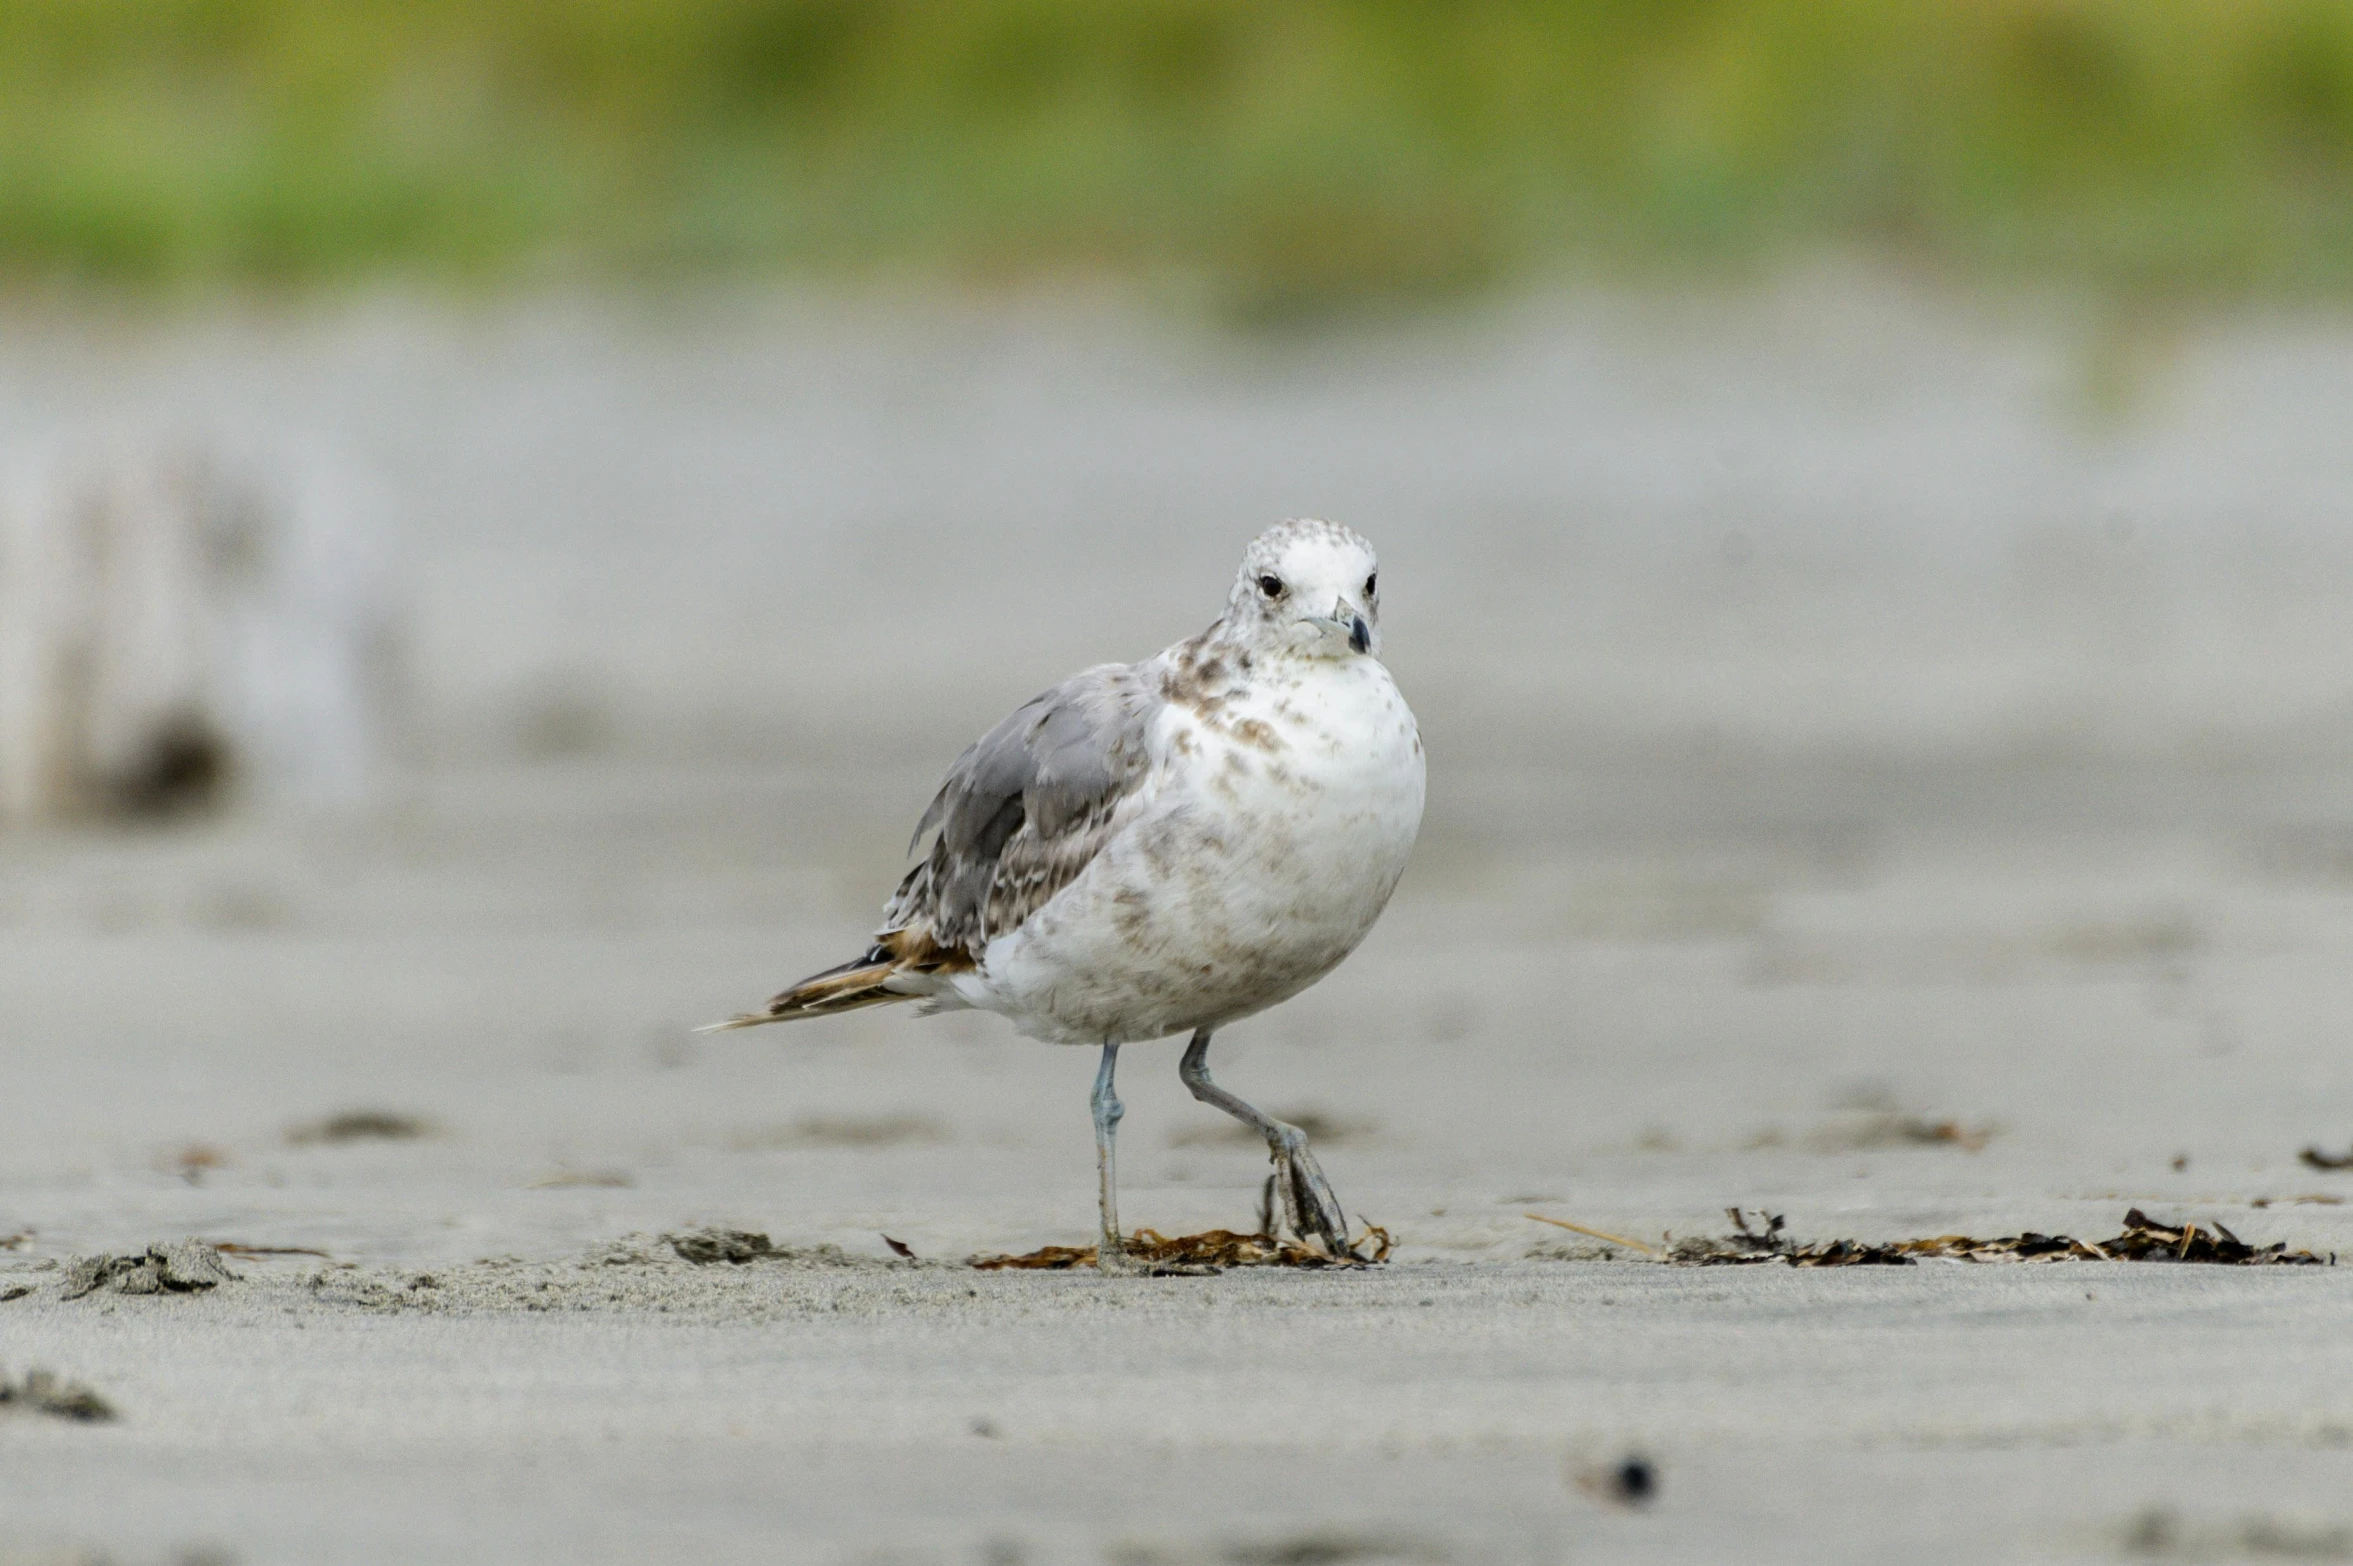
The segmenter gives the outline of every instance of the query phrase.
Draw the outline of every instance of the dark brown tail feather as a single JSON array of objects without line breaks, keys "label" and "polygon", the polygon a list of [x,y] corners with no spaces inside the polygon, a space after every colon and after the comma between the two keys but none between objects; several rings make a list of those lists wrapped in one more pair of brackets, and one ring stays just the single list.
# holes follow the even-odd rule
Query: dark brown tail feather
[{"label": "dark brown tail feather", "polygon": [[888,980],[909,968],[901,958],[878,947],[858,959],[808,977],[774,997],[763,1010],[702,1027],[697,1032],[715,1032],[811,1017],[831,1015],[871,1006],[909,1000],[917,997],[885,988]]}]

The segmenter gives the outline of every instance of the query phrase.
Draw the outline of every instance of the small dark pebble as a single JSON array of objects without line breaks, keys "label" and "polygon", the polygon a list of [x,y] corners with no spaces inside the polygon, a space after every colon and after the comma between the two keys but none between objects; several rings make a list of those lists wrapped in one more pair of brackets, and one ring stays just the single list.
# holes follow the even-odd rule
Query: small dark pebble
[{"label": "small dark pebble", "polygon": [[1628,1456],[1617,1465],[1612,1476],[1614,1495],[1624,1504],[1637,1507],[1647,1505],[1656,1495],[1658,1481],[1655,1468],[1649,1460],[1640,1456]]},{"label": "small dark pebble", "polygon": [[1650,1458],[1639,1453],[1629,1453],[1612,1463],[1600,1464],[1572,1471],[1571,1476],[1576,1486],[1602,1502],[1631,1509],[1647,1507],[1656,1497],[1659,1486],[1658,1470]]}]

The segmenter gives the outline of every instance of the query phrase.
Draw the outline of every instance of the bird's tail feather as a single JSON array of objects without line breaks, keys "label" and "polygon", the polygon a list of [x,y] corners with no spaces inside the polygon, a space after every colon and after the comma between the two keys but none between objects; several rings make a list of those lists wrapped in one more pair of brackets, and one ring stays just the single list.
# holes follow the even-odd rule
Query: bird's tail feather
[{"label": "bird's tail feather", "polygon": [[896,953],[879,944],[862,957],[808,977],[772,998],[762,1010],[743,1014],[696,1030],[707,1033],[840,1013],[871,1006],[915,999],[916,995],[887,987],[891,979],[908,971],[909,965]]}]

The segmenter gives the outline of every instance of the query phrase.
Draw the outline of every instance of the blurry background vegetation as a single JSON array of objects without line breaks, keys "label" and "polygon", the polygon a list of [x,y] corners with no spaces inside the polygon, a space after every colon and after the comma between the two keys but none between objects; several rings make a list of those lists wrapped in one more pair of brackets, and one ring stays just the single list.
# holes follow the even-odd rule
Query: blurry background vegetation
[{"label": "blurry background vegetation", "polygon": [[1093,272],[1200,280],[1240,311],[1449,293],[1532,272],[1738,268],[1821,245],[1860,246],[1971,274],[2049,277],[2162,295],[2323,294],[2353,284],[2353,5],[2315,0],[1434,0],[403,0],[0,0],[0,275],[22,283],[268,284],[390,274],[467,280],[886,268],[981,278]]}]

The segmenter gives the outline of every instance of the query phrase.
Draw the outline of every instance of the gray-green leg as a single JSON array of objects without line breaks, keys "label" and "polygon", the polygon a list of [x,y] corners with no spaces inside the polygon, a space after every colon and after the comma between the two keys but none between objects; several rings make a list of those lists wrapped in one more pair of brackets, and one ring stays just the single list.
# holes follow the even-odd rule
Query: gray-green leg
[{"label": "gray-green leg", "polygon": [[1105,1044],[1091,1100],[1098,1153],[1101,1236],[1098,1251],[1098,1268],[1105,1272],[1121,1272],[1129,1269],[1117,1216],[1115,1134],[1125,1109],[1115,1094],[1114,1080],[1119,1044]]},{"label": "gray-green leg", "polygon": [[1214,1083],[1206,1065],[1211,1033],[1204,1029],[1194,1034],[1180,1064],[1180,1077],[1197,1100],[1215,1106],[1253,1129],[1266,1140],[1275,1170],[1274,1187],[1289,1226],[1302,1241],[1320,1242],[1327,1253],[1338,1258],[1349,1253],[1348,1226],[1344,1212],[1311,1152],[1303,1130],[1269,1116]]}]

